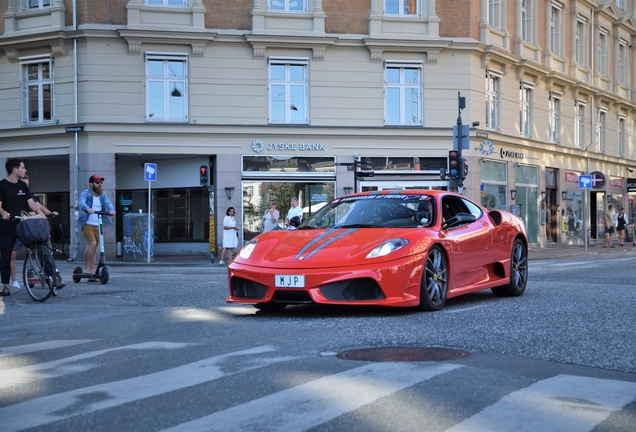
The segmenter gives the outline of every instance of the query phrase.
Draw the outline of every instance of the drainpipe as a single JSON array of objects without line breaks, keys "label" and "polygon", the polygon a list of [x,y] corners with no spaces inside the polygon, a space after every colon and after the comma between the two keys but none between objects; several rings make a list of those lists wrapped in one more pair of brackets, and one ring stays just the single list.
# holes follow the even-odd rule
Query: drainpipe
[{"label": "drainpipe", "polygon": [[[74,205],[73,220],[74,234],[73,238],[74,244],[74,252],[72,256],[68,258],[69,262],[75,261],[79,253],[79,229],[76,222],[78,218],[79,204],[78,206],[79,192],[79,151],[78,134],[77,130],[74,134],[74,180],[73,201]],[[73,57],[74,113],[74,124],[77,125],[78,121],[78,90],[77,45],[77,37],[74,37],[73,42]],[[72,4],[73,12],[73,31],[77,33],[77,17],[76,0],[73,0]]]}]

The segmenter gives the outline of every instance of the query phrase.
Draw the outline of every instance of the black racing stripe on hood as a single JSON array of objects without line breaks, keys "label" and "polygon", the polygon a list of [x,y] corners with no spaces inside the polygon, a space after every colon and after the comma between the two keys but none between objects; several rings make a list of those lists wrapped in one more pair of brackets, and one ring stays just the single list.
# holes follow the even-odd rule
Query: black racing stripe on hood
[{"label": "black racing stripe on hood", "polygon": [[319,246],[307,255],[305,258],[306,259],[310,258],[312,255],[318,252],[330,244],[358,230],[360,228],[350,228],[345,231],[331,238]]},{"label": "black racing stripe on hood", "polygon": [[333,233],[338,230],[336,229],[330,228],[332,229],[329,229],[324,233],[318,236],[312,240],[302,248],[301,249],[297,254],[294,259],[297,260],[300,256],[314,245],[319,242],[323,240],[324,238],[333,234]]}]

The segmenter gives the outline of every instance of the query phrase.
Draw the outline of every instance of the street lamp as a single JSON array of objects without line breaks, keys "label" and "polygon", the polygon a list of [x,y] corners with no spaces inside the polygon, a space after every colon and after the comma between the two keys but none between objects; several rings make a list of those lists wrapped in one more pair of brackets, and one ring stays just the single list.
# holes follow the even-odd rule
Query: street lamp
[{"label": "street lamp", "polygon": [[546,195],[546,191],[541,191],[541,200],[542,202],[545,201]]},{"label": "street lamp", "polygon": [[609,194],[607,196],[607,202],[610,203],[611,203],[612,196],[613,195]]},{"label": "street lamp", "polygon": [[225,187],[225,192],[228,199],[229,200],[231,200],[233,195],[234,189],[236,188],[232,187]]},{"label": "street lamp", "polygon": [[562,191],[561,196],[563,201],[567,200],[568,192],[566,191]]},{"label": "street lamp", "polygon": [[516,195],[517,191],[515,189],[511,189],[510,191],[511,199],[514,200],[516,199]]},{"label": "street lamp", "polygon": [[348,195],[352,193],[353,188],[351,187],[343,187],[344,193],[346,195]]}]

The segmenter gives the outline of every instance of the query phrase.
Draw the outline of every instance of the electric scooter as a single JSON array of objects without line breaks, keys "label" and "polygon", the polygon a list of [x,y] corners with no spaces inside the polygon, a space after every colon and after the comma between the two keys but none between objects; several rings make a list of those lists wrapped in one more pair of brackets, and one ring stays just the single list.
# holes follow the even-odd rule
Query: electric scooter
[{"label": "electric scooter", "polygon": [[105,263],[104,247],[102,225],[102,215],[109,215],[109,213],[105,211],[93,212],[98,215],[99,248],[100,252],[99,260],[94,274],[84,273],[82,267],[77,267],[73,269],[72,279],[74,283],[79,283],[82,278],[93,279],[98,279],[102,284],[106,284],[109,279],[109,273]]}]

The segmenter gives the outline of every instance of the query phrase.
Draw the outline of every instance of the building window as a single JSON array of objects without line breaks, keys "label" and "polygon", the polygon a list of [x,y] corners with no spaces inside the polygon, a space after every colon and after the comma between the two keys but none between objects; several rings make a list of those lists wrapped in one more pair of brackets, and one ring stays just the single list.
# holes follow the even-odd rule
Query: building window
[{"label": "building window", "polygon": [[488,23],[492,28],[497,29],[501,29],[501,16],[500,18],[501,10],[500,0],[488,0]]},{"label": "building window", "polygon": [[50,7],[54,2],[54,0],[22,0],[21,5],[22,3],[22,10],[42,9],[45,8]]},{"label": "building window", "polygon": [[23,121],[27,124],[47,123],[53,121],[53,60],[49,57],[41,59],[34,59],[22,62],[23,78],[22,88],[23,98],[23,108],[24,112]]},{"label": "building window", "polygon": [[385,13],[388,15],[420,16],[420,0],[385,0]]},{"label": "building window", "polygon": [[158,6],[179,7],[186,7],[187,5],[187,0],[146,0],[146,5],[151,6]]},{"label": "building window", "polygon": [[146,103],[147,109],[146,120],[153,121],[187,121],[188,115],[187,57],[185,55],[171,56],[146,54]]},{"label": "building window", "polygon": [[626,6],[625,4],[625,0],[615,0],[616,6],[623,11],[625,11]]},{"label": "building window", "polygon": [[574,129],[575,137],[575,146],[579,148],[585,147],[585,116],[586,102],[578,100],[575,103],[575,131]]},{"label": "building window", "polygon": [[550,20],[550,49],[553,54],[558,56],[562,56],[563,52],[562,47],[562,10],[560,5],[553,3],[551,7]]},{"label": "building window", "polygon": [[581,17],[578,17],[576,22],[575,37],[574,51],[575,61],[578,65],[583,66],[587,66],[586,50],[587,32],[587,23],[585,19]]},{"label": "building window", "polygon": [[618,131],[617,129],[618,137],[618,156],[622,156],[621,157],[625,156],[625,128],[626,118],[623,116],[619,116],[618,121]]},{"label": "building window", "polygon": [[481,196],[481,203],[487,210],[496,209],[506,210],[508,197],[507,188],[507,164],[502,162],[498,162],[487,160],[483,162],[481,169],[481,182],[483,185]]},{"label": "building window", "polygon": [[598,71],[601,75],[606,76],[608,75],[608,61],[607,52],[609,48],[608,42],[609,38],[609,34],[604,30],[599,31],[599,39],[597,59]]},{"label": "building window", "polygon": [[600,153],[606,153],[606,133],[607,109],[598,109],[597,135],[598,147]]},{"label": "building window", "polygon": [[307,59],[281,59],[269,58],[269,123],[304,124],[308,123],[307,109],[308,105]]},{"label": "building window", "polygon": [[486,75],[486,125],[488,129],[499,130],[500,128],[500,108],[501,86],[501,74],[491,70],[487,70]]},{"label": "building window", "polygon": [[628,52],[627,43],[623,40],[619,40],[619,50],[617,58],[617,79],[619,83],[623,85],[627,85],[627,62]]},{"label": "building window", "polygon": [[400,64],[387,62],[385,65],[385,124],[414,125],[422,125],[422,120],[421,116],[422,110],[421,94],[422,92],[422,69],[421,64]]},{"label": "building window", "polygon": [[520,86],[520,132],[523,137],[532,137],[532,113],[533,95],[534,85],[523,81]]},{"label": "building window", "polygon": [[522,39],[527,43],[533,43],[532,32],[532,10],[529,6],[529,0],[521,0],[521,27]]},{"label": "building window", "polygon": [[551,92],[549,100],[549,115],[550,119],[549,128],[550,141],[554,143],[560,143],[561,139],[560,131],[561,129],[561,95],[557,93]]},{"label": "building window", "polygon": [[272,11],[297,12],[306,12],[307,8],[306,4],[307,0],[269,0],[269,10]]}]

